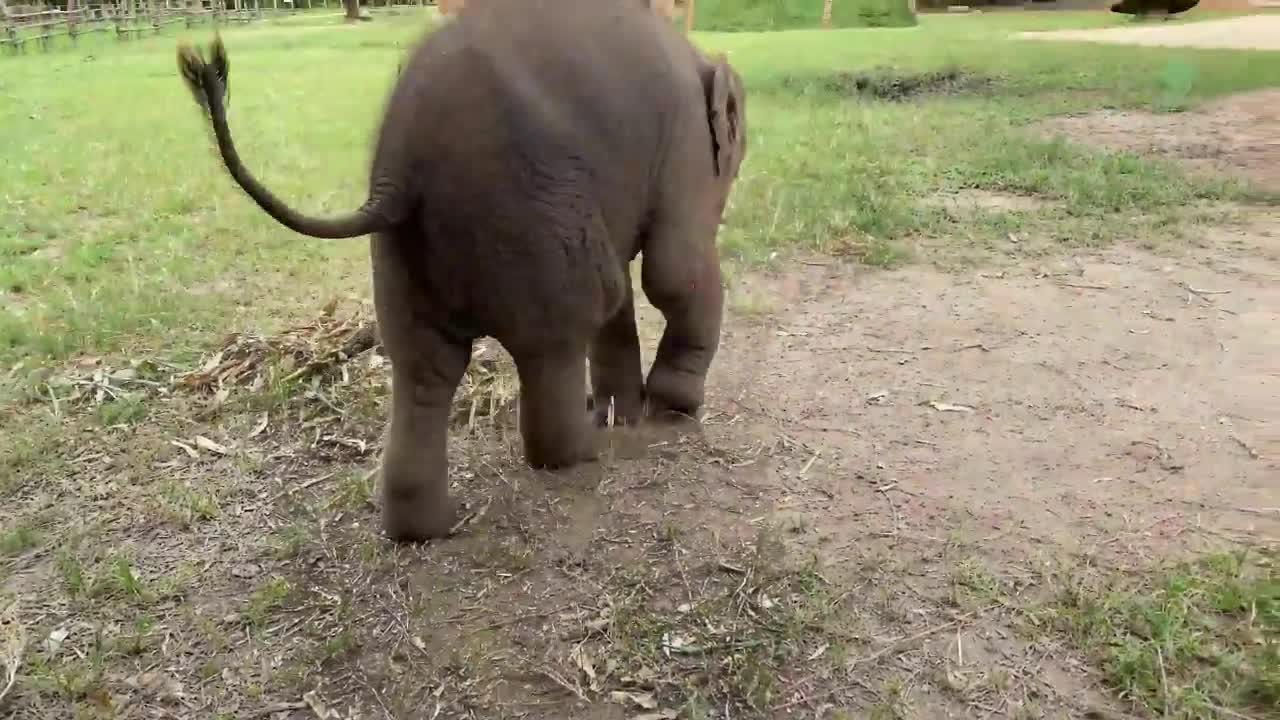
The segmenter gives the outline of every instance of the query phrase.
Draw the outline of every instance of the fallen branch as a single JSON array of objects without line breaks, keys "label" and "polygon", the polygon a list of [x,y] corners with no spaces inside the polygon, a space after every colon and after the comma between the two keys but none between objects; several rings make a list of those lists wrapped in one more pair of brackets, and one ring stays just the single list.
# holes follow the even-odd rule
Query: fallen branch
[{"label": "fallen branch", "polygon": [[877,491],[881,493],[889,504],[892,513],[894,526],[891,536],[894,538],[894,544],[896,544],[900,529],[900,523],[898,511],[896,506],[889,494],[889,490],[897,486],[895,483],[884,486],[878,487]]},{"label": "fallen branch", "polygon": [[1098,290],[1109,290],[1111,286],[1105,285],[1101,285],[1080,283],[1076,283],[1065,281],[1055,281],[1058,285],[1072,288]]},{"label": "fallen branch", "polygon": [[[288,488],[278,493],[271,498],[271,502],[273,503],[295,492],[307,489],[332,478],[338,473],[335,471],[314,478],[293,487]],[[367,473],[363,480],[367,482],[377,471],[377,467],[374,470]]]},{"label": "fallen branch", "polygon": [[1255,460],[1260,459],[1260,453],[1238,436],[1234,434],[1230,436],[1233,441],[1237,443],[1240,447],[1244,449],[1250,458]]},{"label": "fallen branch", "polygon": [[1182,286],[1186,291],[1198,296],[1205,297],[1205,296],[1231,294],[1231,290],[1216,290],[1198,289],[1188,283],[1183,283]]},{"label": "fallen branch", "polygon": [[251,718],[263,718],[272,716],[278,713],[304,709],[308,707],[305,702],[284,702],[268,705],[258,710],[250,715]]},{"label": "fallen branch", "polygon": [[1223,707],[1210,703],[1206,703],[1207,706],[1219,713],[1240,720],[1256,720],[1253,716],[1248,715]]}]

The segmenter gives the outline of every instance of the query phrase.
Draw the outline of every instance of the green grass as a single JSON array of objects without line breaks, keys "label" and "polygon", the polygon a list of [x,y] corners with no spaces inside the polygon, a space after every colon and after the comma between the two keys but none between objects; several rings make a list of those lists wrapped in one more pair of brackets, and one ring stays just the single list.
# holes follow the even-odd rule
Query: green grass
[{"label": "green grass", "polygon": [[0,531],[0,557],[15,556],[36,546],[40,540],[39,532],[28,523],[24,522],[16,526]]},{"label": "green grass", "polygon": [[[695,5],[695,30],[702,31],[733,32],[752,31],[756,32],[819,28],[824,4],[810,0],[703,0]],[[914,25],[916,20],[909,10],[906,0],[838,0],[833,3],[831,25],[836,28],[871,27],[898,27]]]},{"label": "green grass", "polygon": [[1108,683],[1126,699],[1163,717],[1206,718],[1222,717],[1221,707],[1234,708],[1263,718],[1280,712],[1280,555],[1260,550],[1256,556],[1241,554],[1213,555],[1115,586],[1073,586],[1059,599],[1060,624],[1070,638],[1098,662]]},{"label": "green grass", "polygon": [[[780,248],[853,252],[874,265],[904,261],[902,239],[925,236],[976,246],[1007,234],[1009,221],[1054,243],[1098,244],[1167,225],[1195,199],[1230,197],[1235,188],[1187,180],[1167,165],[1128,156],[1112,156],[1020,135],[1017,125],[1051,112],[1108,105],[1151,107],[1192,102],[1280,78],[1280,56],[1231,52],[1187,52],[1018,42],[1007,37],[1015,30],[1112,22],[1096,14],[1023,14],[998,17],[924,18],[918,28],[767,33],[699,33],[699,45],[728,52],[750,88],[751,151],[722,236],[728,258],[756,262]],[[305,241],[270,221],[233,186],[211,147],[209,133],[176,73],[172,56],[176,34],[124,43],[88,39],[77,49],[4,58],[0,131],[7,140],[0,176],[8,200],[0,209],[0,362],[105,351],[144,352],[163,336],[165,354],[180,355],[209,336],[289,316],[333,293],[364,292],[367,260],[365,243]],[[309,13],[281,22],[225,31],[235,63],[231,119],[246,162],[276,191],[307,211],[333,213],[355,206],[363,196],[372,135],[398,62],[428,22],[416,14],[349,28],[338,18]],[[907,102],[881,102],[839,92],[839,78],[850,73],[911,74],[951,67],[992,80],[981,94],[938,95]],[[975,187],[1041,195],[1060,202],[1027,218],[984,218],[963,229],[922,202],[935,192]],[[128,422],[134,409],[123,406],[102,421]]]}]

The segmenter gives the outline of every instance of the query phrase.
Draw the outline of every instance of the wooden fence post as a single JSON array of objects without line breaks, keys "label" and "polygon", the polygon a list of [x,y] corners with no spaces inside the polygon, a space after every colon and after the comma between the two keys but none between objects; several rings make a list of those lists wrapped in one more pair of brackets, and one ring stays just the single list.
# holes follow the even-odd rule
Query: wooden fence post
[{"label": "wooden fence post", "polygon": [[77,44],[77,20],[80,12],[77,6],[76,0],[67,0],[67,9],[65,17],[67,28],[67,34],[73,46]]},{"label": "wooden fence post", "polygon": [[14,52],[21,52],[25,50],[25,41],[23,37],[18,34],[14,20],[10,16],[7,7],[5,8],[0,8],[0,16],[3,20],[3,24],[7,42],[10,44]]},{"label": "wooden fence post", "polygon": [[691,33],[694,27],[695,5],[695,0],[686,0],[685,10],[684,27],[686,34]]},{"label": "wooden fence post", "polygon": [[824,0],[821,25],[823,29],[831,29],[833,0]]}]

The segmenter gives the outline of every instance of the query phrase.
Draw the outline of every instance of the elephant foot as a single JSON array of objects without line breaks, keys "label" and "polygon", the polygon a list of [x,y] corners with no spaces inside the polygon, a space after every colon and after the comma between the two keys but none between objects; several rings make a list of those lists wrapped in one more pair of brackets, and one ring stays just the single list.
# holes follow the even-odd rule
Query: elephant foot
[{"label": "elephant foot", "polygon": [[458,518],[459,503],[451,498],[447,498],[444,503],[427,508],[414,508],[407,505],[385,506],[383,513],[383,529],[388,538],[397,543],[415,543],[448,537]]},{"label": "elephant foot", "polygon": [[459,505],[457,501],[446,494],[424,492],[425,488],[400,483],[392,486],[387,486],[387,478],[384,473],[382,523],[384,532],[391,541],[402,543],[414,543],[447,537],[451,532],[458,518]]},{"label": "elephant foot", "polygon": [[582,419],[579,432],[558,434],[545,432],[531,434],[525,437],[524,452],[527,464],[535,470],[560,470],[576,465],[595,461],[603,451],[605,443],[605,431],[593,425],[594,415],[590,410]]},{"label": "elephant foot", "polygon": [[698,375],[665,367],[654,367],[650,373],[646,388],[647,400],[646,417],[652,421],[667,422],[696,421],[699,408],[702,404],[704,392],[704,378]]},{"label": "elephant foot", "polygon": [[568,468],[577,465],[595,461],[601,453],[600,443],[596,437],[598,433],[593,432],[590,440],[572,446],[553,448],[527,448],[525,453],[527,462],[532,469],[554,471]]}]

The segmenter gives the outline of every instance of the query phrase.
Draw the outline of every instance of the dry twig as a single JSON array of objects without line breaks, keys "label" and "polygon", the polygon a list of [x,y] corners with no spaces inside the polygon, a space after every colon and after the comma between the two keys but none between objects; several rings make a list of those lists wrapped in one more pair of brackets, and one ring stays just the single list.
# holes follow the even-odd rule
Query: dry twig
[{"label": "dry twig", "polygon": [[900,518],[895,504],[889,494],[889,490],[896,488],[896,483],[877,487],[877,491],[883,495],[890,506],[893,517],[894,526],[891,534],[895,539],[895,544],[900,532]]},{"label": "dry twig", "polygon": [[19,603],[13,600],[0,614],[0,666],[4,673],[4,683],[0,690],[0,705],[16,683],[17,671],[21,665],[27,639],[25,629],[19,619]]},{"label": "dry twig", "polygon": [[567,690],[584,702],[588,702],[587,698],[581,689],[575,685],[563,679],[560,675],[549,669],[540,669],[539,673],[551,680],[561,687]]},{"label": "dry twig", "polygon": [[1055,282],[1062,286],[1079,289],[1104,290],[1109,290],[1111,286],[1105,285],[1094,284],[1076,283],[1060,280]]},{"label": "dry twig", "polygon": [[[957,626],[966,620],[999,607],[999,602],[965,613],[946,623],[929,628],[908,637],[892,642],[875,652],[849,662],[845,668],[852,668],[875,661],[886,655],[914,642]],[[779,712],[803,703],[825,698],[860,687],[862,683],[852,682],[833,687],[814,695],[774,706],[771,711]]]}]

